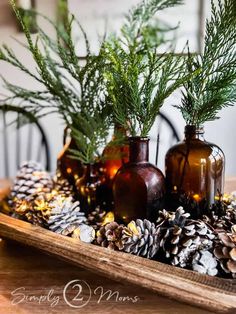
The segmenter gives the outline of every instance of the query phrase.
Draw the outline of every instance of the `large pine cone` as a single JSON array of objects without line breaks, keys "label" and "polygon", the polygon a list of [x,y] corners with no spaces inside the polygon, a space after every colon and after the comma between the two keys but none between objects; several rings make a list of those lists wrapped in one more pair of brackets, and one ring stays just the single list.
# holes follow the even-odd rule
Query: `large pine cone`
[{"label": "large pine cone", "polygon": [[234,232],[232,233],[219,233],[218,236],[218,242],[214,250],[214,256],[219,260],[222,272],[225,274],[234,278],[236,278],[236,233]]},{"label": "large pine cone", "polygon": [[10,195],[10,203],[14,209],[15,205],[17,205],[17,200],[23,200],[30,201],[36,196],[40,194],[48,193],[52,190],[53,186],[52,179],[48,172],[43,171],[42,166],[38,163],[33,161],[29,161],[22,164],[22,165],[18,172],[13,184]]},{"label": "large pine cone", "polygon": [[122,237],[122,232],[124,227],[115,222],[111,222],[101,227],[97,233],[97,244],[101,245],[102,247],[106,247],[110,249],[116,250],[120,250],[123,248],[123,244],[121,239]]},{"label": "large pine cone", "polygon": [[203,221],[197,220],[193,220],[187,219],[188,215],[184,211],[182,207],[180,207],[174,212],[170,212],[162,211],[159,216],[157,228],[159,229],[158,232],[160,236],[160,247],[162,255],[164,255],[164,259],[173,265],[183,267],[191,267],[192,260],[192,256],[198,251],[203,250],[210,250],[213,246],[213,241],[215,237],[214,233]]},{"label": "large pine cone", "polygon": [[122,236],[123,250],[128,253],[130,253],[144,257],[153,258],[156,254],[159,248],[159,235],[158,230],[155,226],[155,224],[150,222],[150,221],[145,219],[143,220],[137,219],[136,221],[132,221],[128,226],[123,229]]}]

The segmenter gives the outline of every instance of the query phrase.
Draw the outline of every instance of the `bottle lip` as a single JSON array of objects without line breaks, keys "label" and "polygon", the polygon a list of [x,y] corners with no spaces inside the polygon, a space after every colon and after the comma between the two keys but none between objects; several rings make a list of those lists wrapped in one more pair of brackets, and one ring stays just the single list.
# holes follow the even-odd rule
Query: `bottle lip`
[{"label": "bottle lip", "polygon": [[195,125],[186,125],[185,128],[185,133],[189,134],[193,134],[195,133],[200,134],[204,134],[204,126],[202,125],[199,126]]},{"label": "bottle lip", "polygon": [[128,136],[128,140],[131,142],[140,141],[146,141],[144,142],[150,141],[150,138],[149,137],[135,136],[130,136],[129,138]]}]

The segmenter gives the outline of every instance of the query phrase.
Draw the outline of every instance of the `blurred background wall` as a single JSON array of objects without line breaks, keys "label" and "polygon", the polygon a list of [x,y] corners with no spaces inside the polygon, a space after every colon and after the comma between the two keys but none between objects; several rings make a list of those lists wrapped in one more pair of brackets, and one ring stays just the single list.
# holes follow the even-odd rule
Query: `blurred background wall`
[{"label": "blurred background wall", "polygon": [[[92,49],[96,50],[98,43],[98,39],[104,32],[107,27],[108,32],[117,31],[122,24],[124,14],[130,7],[138,2],[138,0],[68,0],[69,10],[77,16],[88,33],[89,38],[91,42]],[[176,26],[180,21],[180,26],[178,33],[177,50],[181,51],[187,40],[189,40],[191,49],[194,53],[201,49],[202,42],[203,24],[205,17],[209,15],[210,9],[210,0],[186,0],[184,6],[170,9],[158,16],[161,20],[172,26]],[[223,110],[220,114],[221,119],[214,122],[207,123],[205,127],[206,134],[206,139],[219,145],[225,153],[226,157],[226,175],[236,175],[236,150],[234,147],[234,137],[236,133],[236,125],[234,121],[236,114],[236,106]],[[35,64],[24,48],[20,46],[12,37],[13,36],[24,43],[24,36],[16,30],[15,18],[12,14],[7,0],[0,0],[0,44],[5,43],[13,48],[22,61],[33,69]],[[51,150],[52,168],[55,169],[57,154],[62,147],[63,122],[56,116],[54,115],[43,118],[42,122],[48,137]],[[172,105],[179,104],[181,95],[177,90],[165,103],[162,110],[172,121],[181,137],[183,136],[184,122],[180,114]],[[10,81],[14,83],[32,88],[37,89],[37,84],[30,79],[3,62],[0,62],[0,74]],[[36,6],[37,10],[54,19],[56,15],[58,0],[36,0]],[[162,140],[158,164],[163,171],[164,169],[164,157],[165,153],[168,148],[168,140]],[[155,144],[157,129],[157,123],[151,131],[151,146],[150,159],[153,163],[155,159]],[[49,25],[41,19],[39,22],[49,34],[53,35]],[[83,55],[83,47],[78,45],[78,53]],[[0,83],[0,93],[5,93],[2,83]],[[162,132],[166,133],[165,128]],[[166,139],[168,138],[168,134],[166,134]]]}]

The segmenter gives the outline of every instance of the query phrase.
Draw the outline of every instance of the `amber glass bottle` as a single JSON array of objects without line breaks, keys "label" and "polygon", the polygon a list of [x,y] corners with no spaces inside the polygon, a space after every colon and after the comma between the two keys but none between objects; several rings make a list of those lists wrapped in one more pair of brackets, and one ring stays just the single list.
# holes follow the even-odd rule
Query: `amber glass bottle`
[{"label": "amber glass bottle", "polygon": [[81,205],[81,209],[87,214],[88,214],[94,210],[97,206],[103,206],[105,196],[103,192],[103,186],[105,182],[106,179],[104,174],[103,173],[99,171],[100,165],[101,164],[85,164],[84,167],[84,172],[83,176],[76,181],[76,186],[78,194],[78,198],[80,201]]},{"label": "amber glass bottle", "polygon": [[164,184],[164,177],[161,171],[148,162],[149,156],[149,139],[140,137],[131,137],[129,140],[129,162],[123,165],[119,170],[114,178],[113,191],[115,206],[115,218],[117,221],[127,223],[134,219],[140,218],[141,219],[147,218],[153,221],[156,218],[158,211],[162,206],[165,189]]},{"label": "amber glass bottle", "polygon": [[[83,171],[84,171],[82,163],[80,161],[70,158],[71,152],[70,154],[70,149],[77,149],[77,147],[74,139],[70,137],[68,138],[65,133],[65,142],[66,142],[62,150],[59,154],[57,160],[57,168],[60,172],[64,178],[68,179],[69,182],[73,185],[75,185],[76,180],[83,175]],[[66,134],[67,130],[65,130]]]},{"label": "amber glass bottle", "polygon": [[108,143],[104,150],[102,155],[105,161],[104,162],[104,170],[108,178],[108,180],[112,181],[120,167],[125,163],[129,162],[129,147],[127,143],[119,143],[119,138],[122,137],[126,137],[126,132],[123,127],[117,124],[116,123],[113,136],[111,142]]},{"label": "amber glass bottle", "polygon": [[[225,159],[224,154],[220,148],[213,144],[206,142],[204,138],[204,131],[203,127],[198,127],[190,125],[185,126],[185,137],[184,141],[170,148],[166,155],[166,173],[167,201],[168,207],[174,208],[173,206],[181,205],[181,200],[187,197],[195,203],[200,205],[192,208],[190,211],[193,217],[196,218],[200,217],[204,210],[214,203],[216,197],[219,193],[223,193],[224,185],[224,179]],[[199,212],[191,212],[192,211],[196,210]]]}]

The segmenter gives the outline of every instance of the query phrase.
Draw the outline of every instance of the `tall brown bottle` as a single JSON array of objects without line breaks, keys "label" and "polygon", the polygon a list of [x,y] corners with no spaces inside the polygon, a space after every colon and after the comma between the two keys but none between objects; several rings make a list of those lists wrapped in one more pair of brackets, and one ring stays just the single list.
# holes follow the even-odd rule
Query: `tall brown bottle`
[{"label": "tall brown bottle", "polygon": [[225,156],[221,149],[216,145],[206,142],[204,138],[204,131],[203,127],[197,127],[193,125],[187,125],[185,128],[185,137],[184,141],[170,148],[166,155],[166,170],[167,204],[173,211],[175,207],[182,204],[180,200],[184,196],[195,202],[198,206],[189,207],[189,210],[193,218],[199,218],[209,206],[215,202],[215,198],[219,193],[223,193],[224,187]]},{"label": "tall brown bottle", "polygon": [[165,186],[164,177],[161,171],[155,167],[155,166],[148,162],[149,156],[149,139],[140,137],[131,137],[129,140],[129,162],[123,165],[119,170],[114,178],[113,191],[115,206],[115,220],[122,222],[127,223],[134,219],[142,219],[146,218],[154,221],[160,208],[161,208],[165,191]]},{"label": "tall brown bottle", "polygon": [[[83,175],[84,168],[81,162],[77,160],[70,158],[71,152],[70,154],[70,149],[77,149],[77,147],[74,139],[70,137],[66,142],[62,150],[59,154],[57,160],[57,168],[65,179],[67,179],[70,183],[71,184],[75,186],[75,183],[77,179]],[[65,134],[68,131],[66,130],[65,130]],[[65,135],[66,138],[66,134]]]}]

